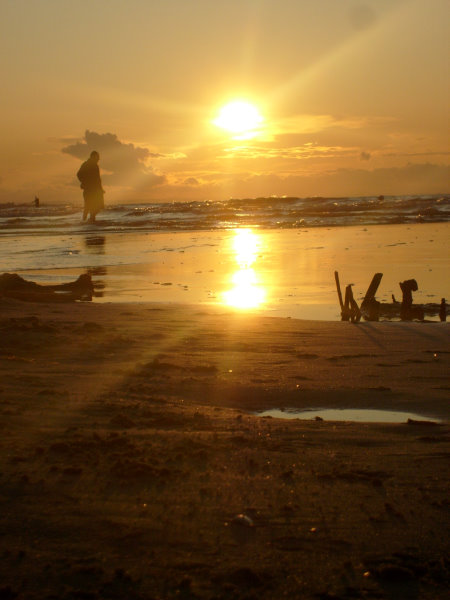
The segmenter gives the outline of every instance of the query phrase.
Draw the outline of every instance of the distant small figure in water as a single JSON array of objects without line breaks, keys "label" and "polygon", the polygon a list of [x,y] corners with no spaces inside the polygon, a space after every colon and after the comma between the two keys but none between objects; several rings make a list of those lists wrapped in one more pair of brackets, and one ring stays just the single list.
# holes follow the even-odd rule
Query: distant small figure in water
[{"label": "distant small figure in water", "polygon": [[439,317],[441,322],[445,322],[446,320],[446,299],[442,297],[439,312]]},{"label": "distant small figure in water", "polygon": [[97,214],[104,206],[104,192],[102,185],[98,163],[100,157],[98,151],[92,151],[88,160],[83,163],[77,173],[77,176],[81,183],[81,187],[83,190],[84,205],[83,216],[83,222],[90,213],[89,222],[94,223]]},{"label": "distant small figure in water", "polygon": [[40,201],[38,197],[36,196],[35,195],[34,202],[35,207],[39,207],[40,205]]}]

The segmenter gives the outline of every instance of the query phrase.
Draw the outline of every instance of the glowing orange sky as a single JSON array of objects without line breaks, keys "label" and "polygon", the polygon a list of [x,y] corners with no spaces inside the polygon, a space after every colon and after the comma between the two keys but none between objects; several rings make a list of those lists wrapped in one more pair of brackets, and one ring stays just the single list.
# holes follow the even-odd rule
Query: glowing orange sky
[{"label": "glowing orange sky", "polygon": [[[2,83],[0,158],[0,201],[30,201],[36,193],[43,201],[82,202],[75,176],[80,161],[94,148],[99,150],[107,203],[129,201],[202,199],[278,195],[364,195],[448,192],[449,58],[448,50],[450,6],[447,0],[318,0],[309,3],[298,0],[200,0],[130,1],[99,0],[72,2],[68,0],[17,1],[2,4],[0,47]],[[214,126],[221,107],[234,100],[246,100],[256,107],[265,119],[256,135],[237,139],[233,132]]]}]

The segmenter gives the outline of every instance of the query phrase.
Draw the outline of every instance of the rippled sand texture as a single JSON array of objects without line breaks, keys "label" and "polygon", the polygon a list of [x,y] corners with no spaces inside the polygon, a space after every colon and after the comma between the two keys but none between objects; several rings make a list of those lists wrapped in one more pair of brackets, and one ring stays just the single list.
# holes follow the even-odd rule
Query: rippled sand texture
[{"label": "rippled sand texture", "polygon": [[[449,547],[449,323],[330,323],[252,316],[225,309],[193,306],[81,304],[59,306],[0,300],[0,401],[0,461],[1,595],[6,598],[126,598],[144,600],[151,598],[307,598],[419,598],[427,600],[446,598],[450,574]],[[391,409],[413,412],[446,421],[376,424],[260,418],[251,413],[262,409],[316,406]]]}]

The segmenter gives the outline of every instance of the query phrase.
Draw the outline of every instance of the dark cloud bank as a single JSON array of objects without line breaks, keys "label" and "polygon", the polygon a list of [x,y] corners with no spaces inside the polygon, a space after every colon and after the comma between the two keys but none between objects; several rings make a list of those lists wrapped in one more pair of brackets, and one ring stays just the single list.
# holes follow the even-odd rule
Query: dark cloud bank
[{"label": "dark cloud bank", "polygon": [[119,185],[126,186],[131,185],[142,190],[154,187],[163,184],[166,180],[165,176],[156,174],[146,163],[147,159],[156,158],[161,155],[151,153],[147,148],[139,147],[131,143],[127,144],[120,141],[115,134],[109,133],[102,134],[87,130],[82,140],[62,148],[62,152],[70,155],[81,160],[87,160],[92,150],[98,151],[101,158],[102,178],[105,185]]},{"label": "dark cloud bank", "polygon": [[233,184],[240,197],[247,197],[270,196],[271,194],[303,197],[312,196],[345,196],[402,195],[442,194],[448,193],[449,169],[447,165],[426,164],[409,164],[403,167],[378,168],[373,170],[361,169],[339,169],[329,174],[294,175],[284,178],[276,174],[258,175],[252,175],[246,178],[234,179]]}]

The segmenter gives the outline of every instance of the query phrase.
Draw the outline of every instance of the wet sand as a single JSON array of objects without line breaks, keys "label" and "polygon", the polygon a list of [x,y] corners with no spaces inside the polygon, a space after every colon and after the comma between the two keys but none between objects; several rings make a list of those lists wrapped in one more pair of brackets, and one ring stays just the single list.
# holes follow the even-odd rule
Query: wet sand
[{"label": "wet sand", "polygon": [[[1,440],[0,492],[1,560],[0,598],[38,599],[263,598],[416,598],[445,598],[450,580],[449,545],[449,419],[449,323],[344,323],[275,318],[198,305],[78,303],[71,305],[34,304],[5,299],[0,300]],[[368,408],[414,412],[436,421],[395,424],[289,420],[257,417],[254,412],[274,408]]]},{"label": "wet sand", "polygon": [[424,224],[411,225],[363,226],[282,230],[241,230],[158,233],[129,232],[125,233],[105,231],[101,226],[71,235],[23,235],[20,245],[14,246],[9,238],[0,238],[0,263],[4,264],[4,269],[40,283],[59,283],[75,280],[81,273],[89,272],[98,288],[97,302],[172,302],[218,306],[225,304],[245,302],[265,314],[305,319],[338,320],[340,314],[333,273],[339,270],[342,287],[353,282],[355,298],[361,301],[375,272],[384,273],[377,296],[381,302],[391,302],[392,293],[401,301],[400,281],[415,278],[420,289],[413,295],[416,303],[439,303],[442,297],[450,298],[448,246],[450,223]]}]

